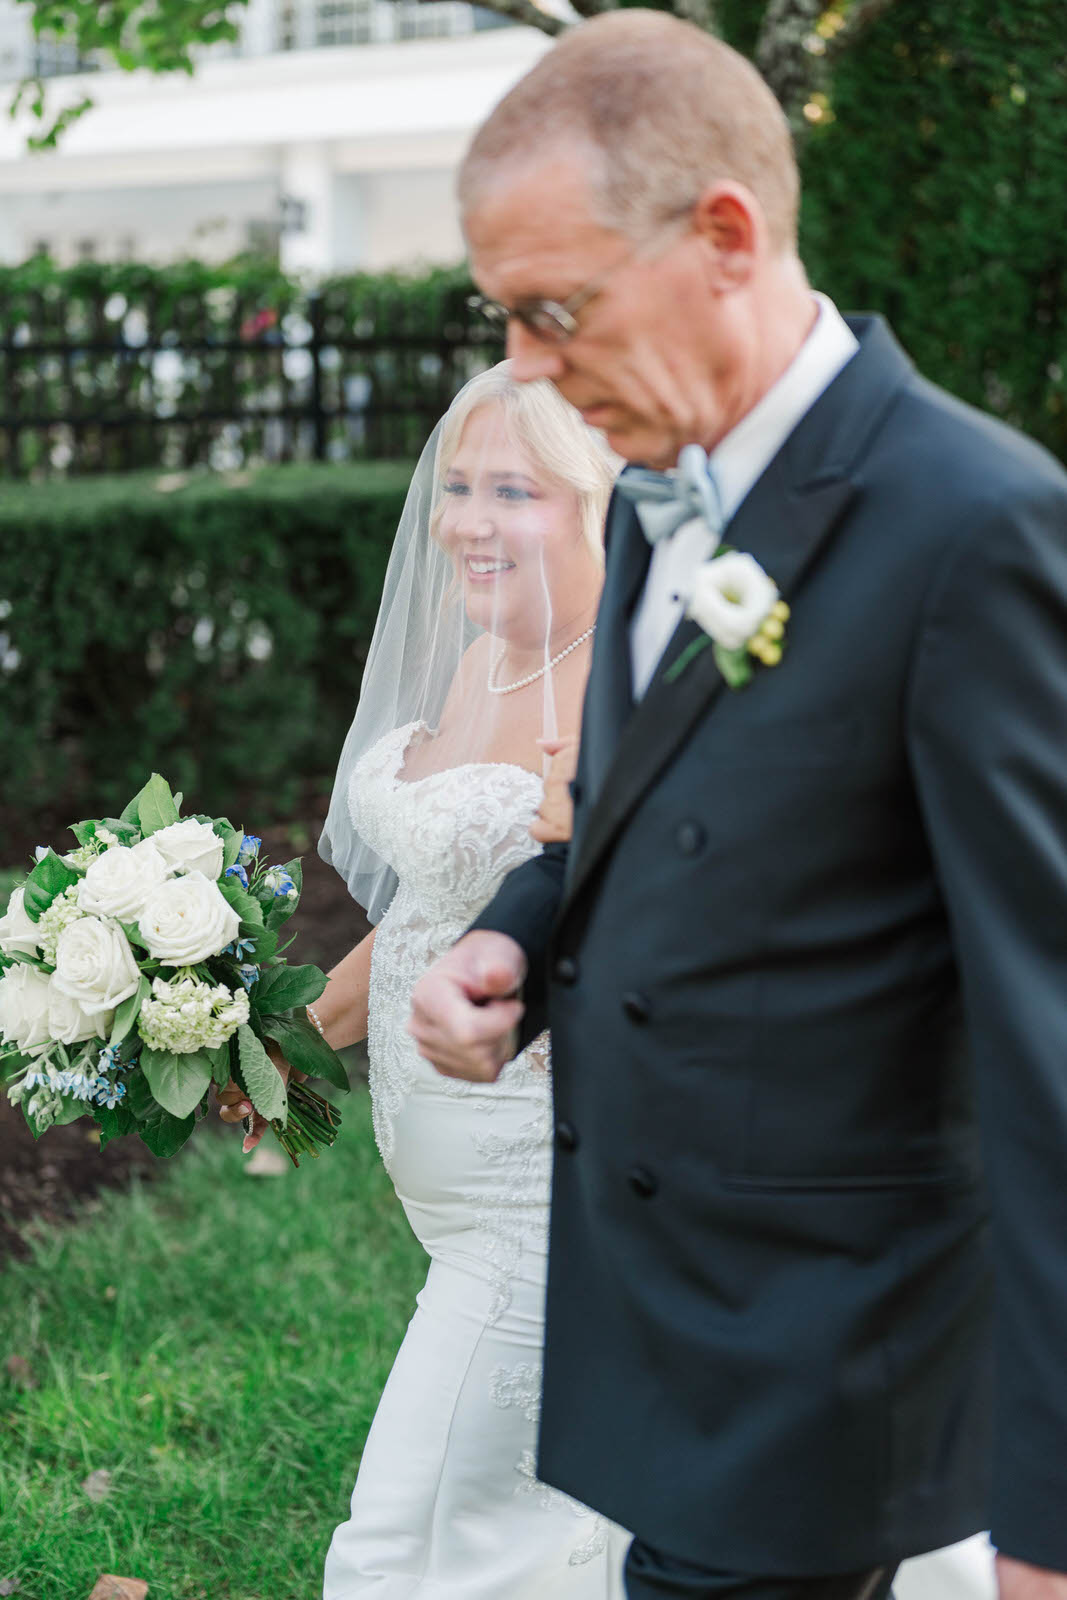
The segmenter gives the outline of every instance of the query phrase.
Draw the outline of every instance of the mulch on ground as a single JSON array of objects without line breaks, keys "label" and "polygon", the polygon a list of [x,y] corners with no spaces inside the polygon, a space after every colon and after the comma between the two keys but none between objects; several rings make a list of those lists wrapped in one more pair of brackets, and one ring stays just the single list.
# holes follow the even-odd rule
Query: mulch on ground
[{"label": "mulch on ground", "polygon": [[[127,1136],[100,1151],[93,1123],[86,1119],[52,1130],[35,1142],[20,1110],[11,1106],[0,1088],[0,1260],[27,1252],[21,1229],[35,1220],[51,1223],[75,1217],[80,1207],[103,1187],[123,1187],[136,1175],[150,1179],[160,1165],[138,1139]],[[321,829],[323,811],[316,807],[316,814],[262,830],[264,850],[273,862],[283,862],[299,854],[302,858],[304,885],[300,906],[289,926],[298,938],[286,956],[293,963],[311,962],[329,971],[369,929],[339,876],[319,858],[314,843]],[[5,866],[32,860],[32,848],[39,839],[62,840],[59,826],[32,839],[5,837]]]}]

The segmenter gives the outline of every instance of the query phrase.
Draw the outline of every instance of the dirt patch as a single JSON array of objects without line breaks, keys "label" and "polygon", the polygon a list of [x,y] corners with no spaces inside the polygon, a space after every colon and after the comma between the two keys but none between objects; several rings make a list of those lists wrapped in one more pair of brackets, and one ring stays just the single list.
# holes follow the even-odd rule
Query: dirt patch
[{"label": "dirt patch", "polygon": [[[95,1126],[87,1119],[52,1130],[35,1142],[20,1110],[11,1106],[0,1089],[0,1259],[27,1251],[20,1230],[31,1221],[57,1222],[73,1217],[82,1203],[103,1188],[125,1186],[135,1174],[150,1178],[160,1165],[137,1138],[118,1139],[100,1151]],[[324,813],[317,811],[263,830],[264,850],[272,861],[280,863],[300,854],[305,877],[301,904],[289,926],[298,938],[286,955],[291,962],[311,962],[329,971],[369,929],[338,875],[320,859],[315,848]],[[32,857],[33,841],[17,840],[6,865]],[[42,837],[60,837],[59,829]]]}]

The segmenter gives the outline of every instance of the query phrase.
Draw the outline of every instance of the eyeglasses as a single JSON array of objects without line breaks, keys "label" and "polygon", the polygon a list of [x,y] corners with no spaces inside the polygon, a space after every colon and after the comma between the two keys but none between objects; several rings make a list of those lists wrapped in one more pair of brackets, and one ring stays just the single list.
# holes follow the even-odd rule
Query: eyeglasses
[{"label": "eyeglasses", "polygon": [[[562,302],[543,298],[530,298],[521,300],[511,307],[480,294],[467,297],[468,308],[478,312],[495,327],[504,331],[512,317],[537,338],[547,343],[562,344],[573,338],[579,330],[576,313],[600,293],[611,275],[643,254],[650,253],[663,236],[658,232],[654,240],[638,244],[589,283],[576,291]],[[692,207],[688,206],[671,220],[671,232],[683,217],[688,220]]]}]

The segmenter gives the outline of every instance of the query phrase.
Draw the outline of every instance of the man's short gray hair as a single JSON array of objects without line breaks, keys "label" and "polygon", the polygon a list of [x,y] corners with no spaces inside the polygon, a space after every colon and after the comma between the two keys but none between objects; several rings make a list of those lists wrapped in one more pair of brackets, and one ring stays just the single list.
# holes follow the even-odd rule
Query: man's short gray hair
[{"label": "man's short gray hair", "polygon": [[727,178],[745,185],[761,203],[775,251],[795,254],[799,184],[791,136],[782,108],[753,65],[730,47],[696,27],[661,12],[632,9],[604,14],[573,29],[506,95],[477,132],[460,171],[458,191],[462,214],[467,215],[495,190],[558,155],[585,162],[590,177],[597,222],[638,240],[691,208],[709,183]]}]

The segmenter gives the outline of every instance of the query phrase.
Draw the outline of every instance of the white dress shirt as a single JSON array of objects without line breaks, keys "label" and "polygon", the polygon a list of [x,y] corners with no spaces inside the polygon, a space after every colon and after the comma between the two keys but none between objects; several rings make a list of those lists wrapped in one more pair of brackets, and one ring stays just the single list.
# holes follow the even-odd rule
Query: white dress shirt
[{"label": "white dress shirt", "polygon": [[[722,439],[709,458],[719,492],[724,518],[727,523],[805,414],[858,349],[858,342],[829,298],[815,294],[819,312],[816,323],[790,366],[750,412]],[[630,631],[632,677],[635,700],[643,697],[659,661],[682,615],[697,567],[712,554],[714,539],[702,521],[692,520],[655,546],[641,599],[636,607]]]}]

